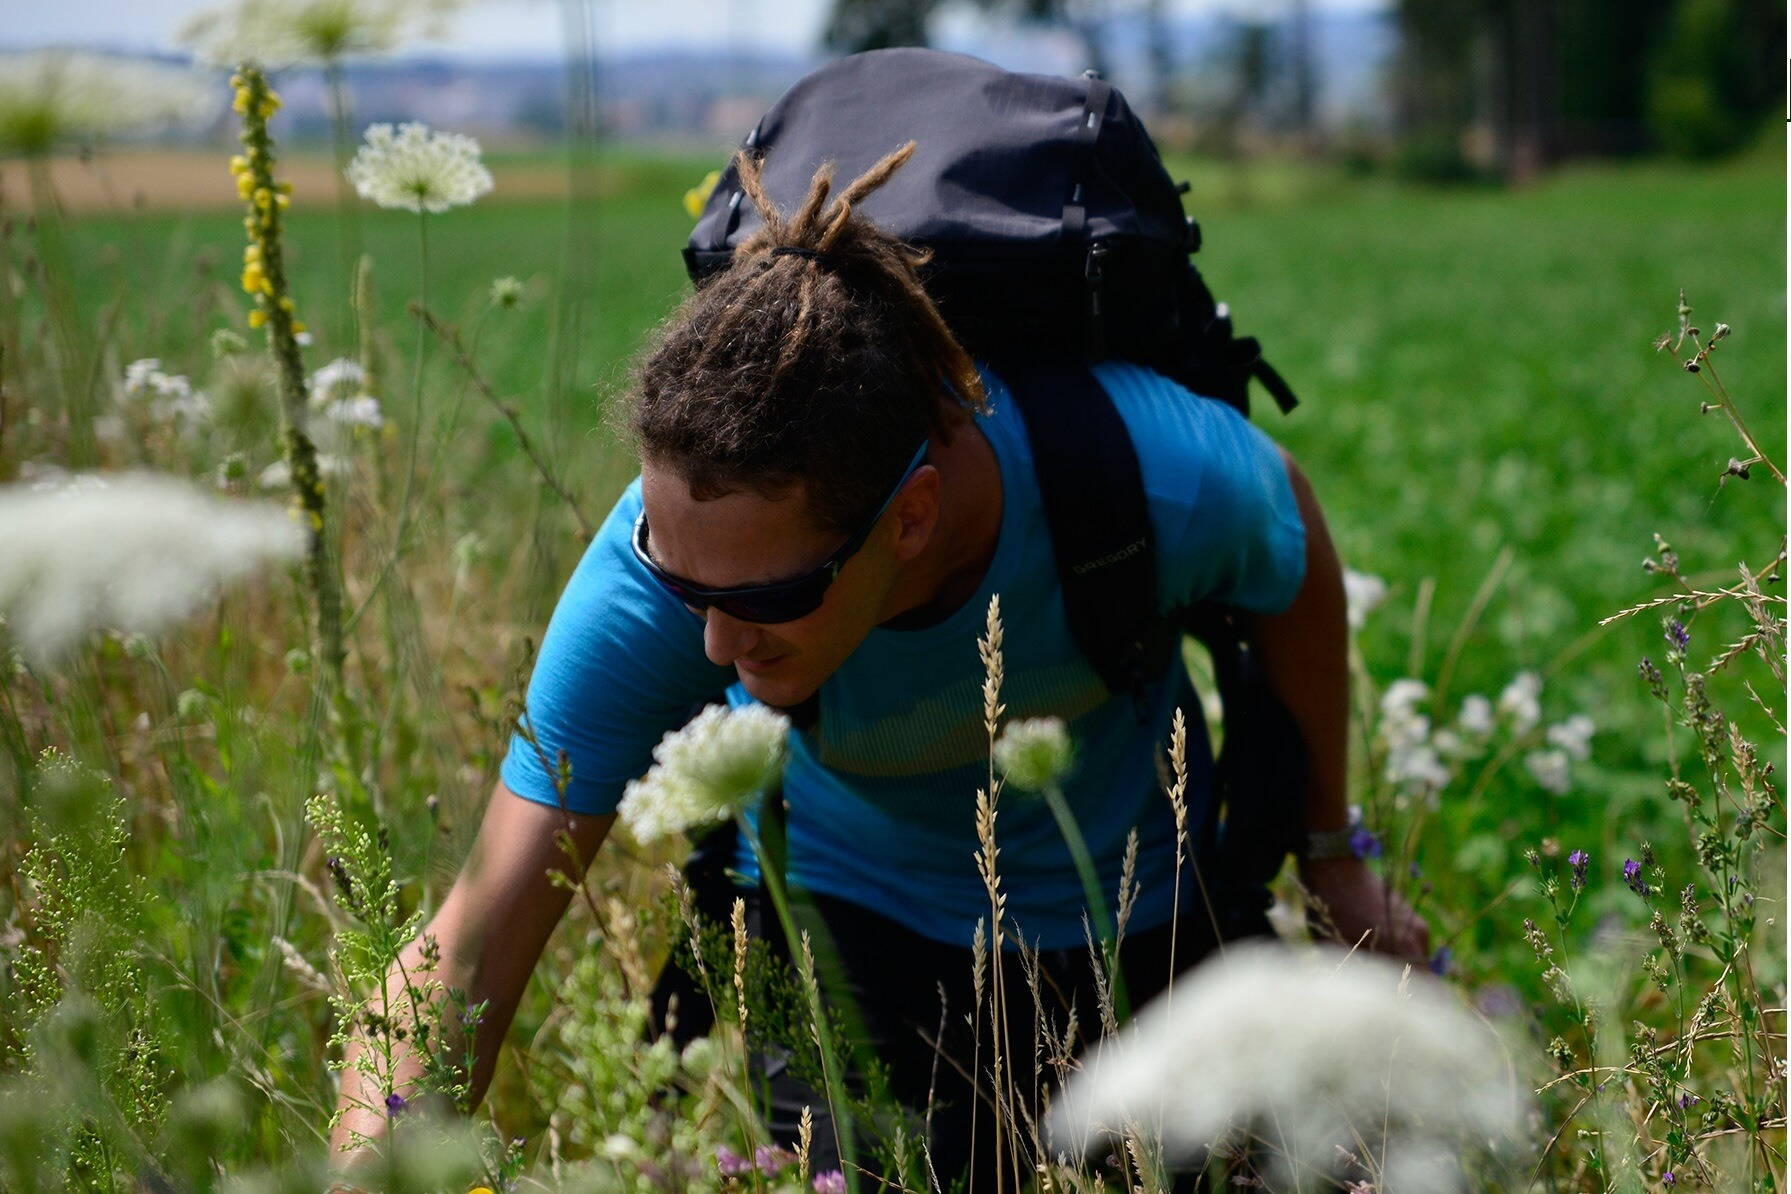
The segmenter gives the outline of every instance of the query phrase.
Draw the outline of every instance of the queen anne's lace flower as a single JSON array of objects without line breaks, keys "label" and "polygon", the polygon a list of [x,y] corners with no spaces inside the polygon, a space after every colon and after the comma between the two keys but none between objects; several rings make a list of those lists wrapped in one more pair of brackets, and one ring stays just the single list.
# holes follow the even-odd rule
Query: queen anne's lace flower
[{"label": "queen anne's lace flower", "polygon": [[1367,615],[1383,602],[1388,593],[1388,584],[1380,577],[1354,571],[1346,568],[1342,574],[1346,596],[1348,626],[1353,630],[1360,630],[1365,623]]},{"label": "queen anne's lace flower", "polygon": [[759,704],[731,709],[716,705],[707,707],[682,729],[667,734],[653,750],[654,765],[644,778],[629,782],[617,810],[621,820],[643,844],[696,827],[726,820],[780,778],[786,757],[787,717]]},{"label": "queen anne's lace flower", "polygon": [[[1507,1073],[1499,1041],[1440,984],[1371,955],[1242,943],[1176,983],[1172,1001],[1161,997],[1141,1012],[1119,1038],[1102,1046],[1056,1100],[1050,1124],[1053,1147],[1079,1156],[1110,1134],[1138,1127],[1150,1139],[1159,1131],[1168,1157],[1184,1157],[1234,1132],[1261,1134],[1283,1172],[1270,1178],[1272,1188],[1292,1188],[1289,1173],[1311,1178],[1335,1170],[1339,1146],[1379,1159],[1386,1190],[1443,1190],[1455,1184],[1436,1158],[1513,1137],[1522,1115],[1521,1082]],[[1411,1172],[1422,1159],[1428,1183]]]},{"label": "queen anne's lace flower", "polygon": [[1011,721],[1003,730],[994,747],[994,761],[1004,777],[1016,787],[1028,791],[1038,791],[1061,782],[1071,763],[1072,745],[1063,721],[1055,716]]},{"label": "queen anne's lace flower", "polygon": [[235,0],[195,15],[180,29],[179,39],[192,47],[200,60],[216,66],[233,66],[246,59],[270,69],[303,62],[323,62],[349,55],[389,52],[411,38],[435,38],[446,32],[445,18],[461,6],[460,0]]},{"label": "queen anne's lace flower", "polygon": [[183,617],[222,583],[250,572],[267,561],[297,556],[304,538],[288,513],[278,505],[226,500],[175,478],[147,473],[73,476],[50,488],[22,485],[0,488],[0,606],[27,656],[47,663],[92,629],[105,625],[148,635]]},{"label": "queen anne's lace flower", "polygon": [[151,62],[91,53],[52,50],[0,54],[0,153],[45,154],[65,142],[151,130],[161,126],[198,124],[216,111],[219,102],[210,82],[190,70]]},{"label": "queen anne's lace flower", "polygon": [[408,122],[395,127],[389,124],[375,124],[366,129],[365,142],[345,172],[361,196],[383,207],[439,213],[451,207],[468,204],[492,189],[492,177],[480,161],[480,147],[473,138],[458,134],[434,132],[421,123]]}]

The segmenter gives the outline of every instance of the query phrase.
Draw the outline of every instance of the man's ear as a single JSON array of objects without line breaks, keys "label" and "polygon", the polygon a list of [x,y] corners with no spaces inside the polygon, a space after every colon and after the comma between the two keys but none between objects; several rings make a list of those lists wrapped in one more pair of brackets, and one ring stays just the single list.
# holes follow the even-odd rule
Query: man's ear
[{"label": "man's ear", "polygon": [[939,521],[941,482],[937,467],[924,463],[909,479],[891,505],[896,537],[894,547],[898,560],[906,561],[918,555],[930,541]]}]

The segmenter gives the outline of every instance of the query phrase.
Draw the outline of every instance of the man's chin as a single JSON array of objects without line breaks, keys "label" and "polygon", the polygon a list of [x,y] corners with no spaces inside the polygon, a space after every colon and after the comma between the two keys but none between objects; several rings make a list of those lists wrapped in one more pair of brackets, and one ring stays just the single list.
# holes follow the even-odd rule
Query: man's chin
[{"label": "man's chin", "polygon": [[809,699],[817,690],[819,686],[797,679],[753,674],[736,668],[736,673],[743,687],[749,695],[764,705],[783,710],[789,710]]}]

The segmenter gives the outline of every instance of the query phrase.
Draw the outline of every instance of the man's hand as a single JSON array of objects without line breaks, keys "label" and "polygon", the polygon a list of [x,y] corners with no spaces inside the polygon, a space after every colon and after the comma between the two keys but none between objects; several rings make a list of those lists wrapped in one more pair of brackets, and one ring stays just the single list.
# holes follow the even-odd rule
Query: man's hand
[{"label": "man's hand", "polygon": [[1301,862],[1300,873],[1301,883],[1324,906],[1316,921],[1333,929],[1346,947],[1356,945],[1424,965],[1429,961],[1429,931],[1426,922],[1368,866],[1356,858]]}]

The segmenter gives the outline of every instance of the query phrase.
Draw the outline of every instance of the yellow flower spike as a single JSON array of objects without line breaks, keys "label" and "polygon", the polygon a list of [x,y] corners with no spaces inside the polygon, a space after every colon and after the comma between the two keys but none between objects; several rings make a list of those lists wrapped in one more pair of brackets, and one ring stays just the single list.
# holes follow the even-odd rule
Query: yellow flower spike
[{"label": "yellow flower spike", "polygon": [[321,532],[323,528],[323,523],[321,515],[315,511],[310,511],[309,516],[310,523],[314,532]]},{"label": "yellow flower spike", "polygon": [[236,176],[236,189],[240,198],[245,200],[249,199],[254,189],[254,178],[246,172]]},{"label": "yellow flower spike", "polygon": [[689,217],[694,220],[701,216],[710,194],[720,179],[720,170],[710,170],[696,186],[685,192],[683,199],[683,205]]},{"label": "yellow flower spike", "polygon": [[262,291],[266,284],[266,278],[258,265],[252,265],[242,271],[241,284],[245,292],[252,296]]},{"label": "yellow flower spike", "polygon": [[262,254],[261,246],[257,243],[250,243],[244,247],[244,258],[245,262],[256,262],[260,261]]},{"label": "yellow flower spike", "polygon": [[495,1194],[490,1188],[485,1186],[478,1186],[470,1189],[466,1194]]},{"label": "yellow flower spike", "polygon": [[293,184],[290,182],[283,182],[276,185],[276,192],[290,195],[293,191]]},{"label": "yellow flower spike", "polygon": [[289,313],[294,311],[294,304],[290,296],[285,296],[280,299],[280,304],[281,308]]},{"label": "yellow flower spike", "polygon": [[292,326],[292,330],[295,335],[304,333],[308,330],[306,325],[299,321],[293,321]]},{"label": "yellow flower spike", "polygon": [[258,308],[249,312],[247,321],[250,328],[255,329],[263,327],[267,319],[267,312]]},{"label": "yellow flower spike", "polygon": [[231,156],[229,163],[230,172],[234,175],[239,175],[250,169],[250,163],[246,156],[239,154]]},{"label": "yellow flower spike", "polygon": [[275,203],[281,208],[286,208],[290,206],[290,195],[283,193],[279,193],[275,195]]},{"label": "yellow flower spike", "polygon": [[249,93],[245,90],[238,90],[232,102],[232,110],[239,115],[247,115],[249,107]]},{"label": "yellow flower spike", "polygon": [[272,201],[272,193],[267,187],[255,187],[252,196],[254,204],[259,208],[267,208]]}]

